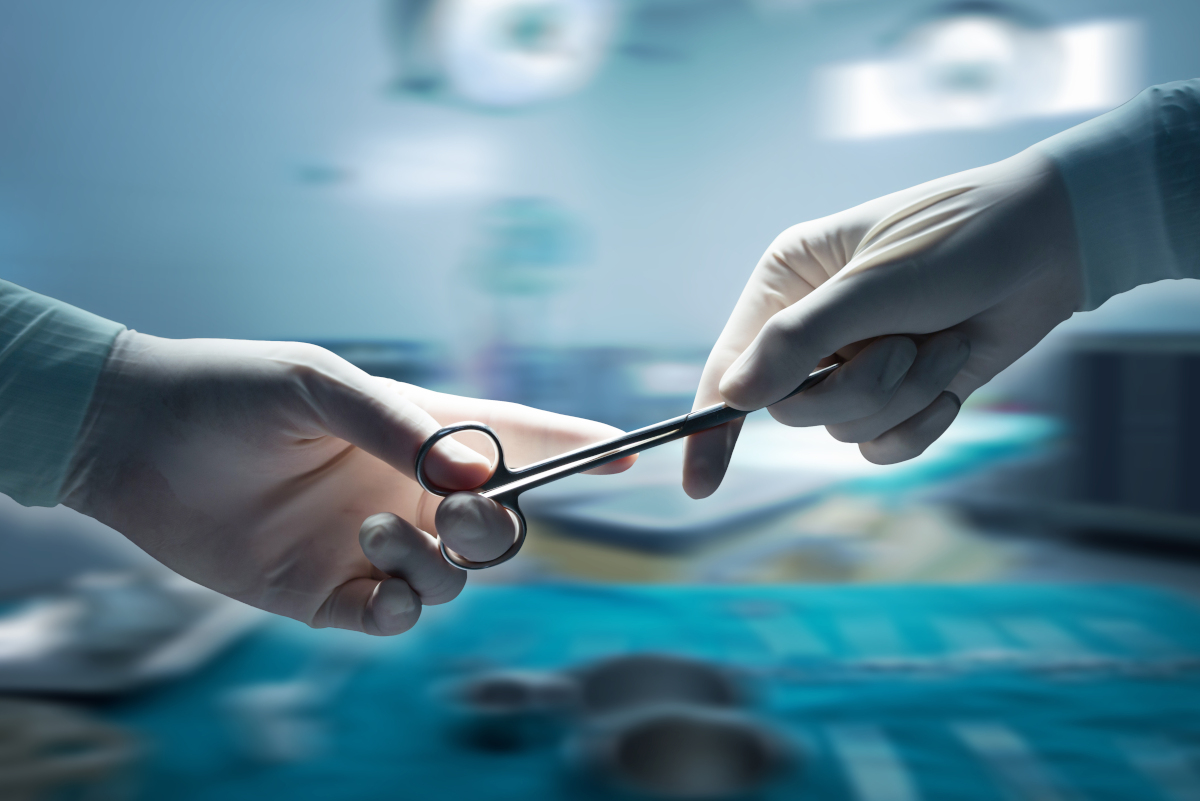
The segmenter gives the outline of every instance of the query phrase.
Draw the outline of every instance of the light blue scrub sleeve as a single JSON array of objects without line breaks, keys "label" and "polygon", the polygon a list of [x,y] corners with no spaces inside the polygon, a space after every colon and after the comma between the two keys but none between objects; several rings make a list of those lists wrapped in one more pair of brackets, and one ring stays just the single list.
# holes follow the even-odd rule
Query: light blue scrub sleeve
[{"label": "light blue scrub sleeve", "polygon": [[1095,309],[1111,297],[1141,284],[1165,279],[1200,278],[1200,78],[1151,87],[1120,108],[1057,135],[1036,146],[1055,161],[1065,181],[1072,205],[1085,273],[1085,310]]},{"label": "light blue scrub sleeve", "polygon": [[0,280],[0,491],[27,506],[57,506],[76,441],[99,376],[114,339],[125,327],[74,307]]}]

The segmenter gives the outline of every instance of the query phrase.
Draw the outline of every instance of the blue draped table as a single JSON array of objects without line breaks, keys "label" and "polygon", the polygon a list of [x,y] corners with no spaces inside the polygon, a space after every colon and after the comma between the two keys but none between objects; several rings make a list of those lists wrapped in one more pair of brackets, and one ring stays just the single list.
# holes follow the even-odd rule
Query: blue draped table
[{"label": "blue draped table", "polygon": [[[381,641],[274,620],[198,675],[105,708],[108,718],[135,730],[152,746],[141,769],[144,798],[183,801],[261,799],[562,799],[588,796],[552,745],[504,754],[471,750],[449,734],[447,711],[433,689],[440,682],[487,667],[559,668],[622,652],[678,652],[730,665],[754,688],[751,709],[782,731],[800,755],[794,768],[763,794],[762,798],[882,801],[929,799],[1171,799],[1200,774],[1200,614],[1189,602],[1137,588],[1040,586],[859,588],[740,587],[736,588],[556,586],[472,587],[454,604],[426,609],[418,628],[406,636]],[[362,661],[326,712],[329,746],[313,759],[285,764],[258,764],[240,755],[220,699],[239,686],[292,679],[308,664],[345,649],[359,649]]]}]

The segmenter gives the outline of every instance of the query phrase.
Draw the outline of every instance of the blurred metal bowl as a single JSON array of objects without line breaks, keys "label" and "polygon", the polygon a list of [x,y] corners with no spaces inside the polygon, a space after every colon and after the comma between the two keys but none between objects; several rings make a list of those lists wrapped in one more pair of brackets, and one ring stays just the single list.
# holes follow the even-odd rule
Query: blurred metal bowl
[{"label": "blurred metal bowl", "polygon": [[758,792],[783,772],[790,760],[791,749],[784,739],[762,722],[739,712],[685,705],[662,705],[611,716],[584,728],[569,745],[568,753],[588,775],[598,783],[636,797],[684,799],[725,799],[743,797]]},{"label": "blurred metal bowl", "polygon": [[743,705],[747,695],[731,672],[719,666],[685,657],[662,654],[640,654],[613,658],[595,663],[572,672],[579,685],[578,694],[579,711],[586,716],[604,715],[639,707],[668,703],[685,703],[718,708],[728,708]]},{"label": "blurred metal bowl", "polygon": [[535,747],[559,740],[565,731],[568,719],[577,705],[578,686],[574,679],[557,673],[535,671],[499,670],[480,674],[452,684],[444,691],[444,697],[451,709],[453,727],[460,741],[474,749],[498,752],[513,752]]},{"label": "blurred metal bowl", "polygon": [[564,711],[576,704],[578,689],[576,682],[569,677],[556,673],[536,671],[503,670],[480,674],[459,684],[454,695],[458,704],[482,714],[509,714],[517,712],[544,711]]}]

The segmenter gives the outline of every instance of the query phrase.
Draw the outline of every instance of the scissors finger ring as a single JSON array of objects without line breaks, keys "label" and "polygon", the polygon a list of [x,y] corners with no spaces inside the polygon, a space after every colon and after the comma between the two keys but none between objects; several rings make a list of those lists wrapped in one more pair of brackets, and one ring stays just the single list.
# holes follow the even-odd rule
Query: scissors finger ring
[{"label": "scissors finger ring", "polygon": [[466,570],[487,568],[508,561],[522,548],[527,532],[526,520],[518,505],[518,496],[525,487],[515,485],[516,472],[509,469],[506,465],[502,446],[498,436],[489,426],[478,422],[463,422],[439,429],[424,442],[416,458],[415,471],[421,487],[432,494],[444,497],[457,491],[440,488],[429,479],[424,469],[425,460],[434,445],[446,437],[464,431],[480,431],[491,439],[496,449],[497,461],[493,474],[484,484],[472,490],[498,503],[507,510],[517,523],[517,533],[511,546],[501,555],[491,560],[476,562],[467,559],[448,547],[443,539],[439,538],[439,547],[444,558],[452,565]]}]

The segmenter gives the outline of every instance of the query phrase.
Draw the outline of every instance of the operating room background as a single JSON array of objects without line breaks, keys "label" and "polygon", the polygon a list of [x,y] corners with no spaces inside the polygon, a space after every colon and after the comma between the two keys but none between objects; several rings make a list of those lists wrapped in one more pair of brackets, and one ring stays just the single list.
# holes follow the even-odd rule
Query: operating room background
[{"label": "operating room background", "polygon": [[[521,402],[632,428],[688,409],[706,355],[761,253],[784,228],[942,175],[995,161],[1122,103],[1147,85],[1200,76],[1200,4],[1192,0],[451,0],[0,0],[0,277],[157,336],[303,340],[327,346],[370,372],[449,391]],[[1140,589],[1062,587],[1098,580],[1200,593],[1200,281],[1173,281],[1140,288],[1070,321],[971,399],[944,438],[912,463],[877,468],[818,429],[783,429],[762,412],[749,418],[724,487],[703,503],[682,496],[679,448],[649,451],[623,476],[573,478],[522,496],[531,535],[518,560],[475,574],[458,602],[426,610],[413,633],[381,641],[269,617],[172,576],[118,534],[67,509],[26,509],[0,496],[0,794],[4,796],[13,694],[53,696],[48,717],[68,713],[130,745],[105,752],[110,770],[78,781],[111,788],[121,770],[137,776],[152,797],[225,798],[445,795],[448,778],[480,796],[520,784],[519,798],[555,797],[558,751],[471,745],[443,734],[469,711],[450,702],[444,680],[511,668],[564,671],[645,650],[684,654],[754,677],[759,698],[746,711],[789,730],[797,764],[785,797],[900,799],[968,796],[904,791],[905,763],[917,788],[960,779],[971,792],[987,783],[945,734],[971,715],[1011,725],[1052,770],[1039,773],[985,727],[977,751],[1016,778],[1012,797],[1151,797],[1121,789],[1110,733],[1153,768],[1181,747],[1190,761],[1158,784],[1195,794],[1194,607]],[[1060,767],[1081,784],[1029,792]],[[978,683],[974,671],[1011,670],[998,684]]]}]

